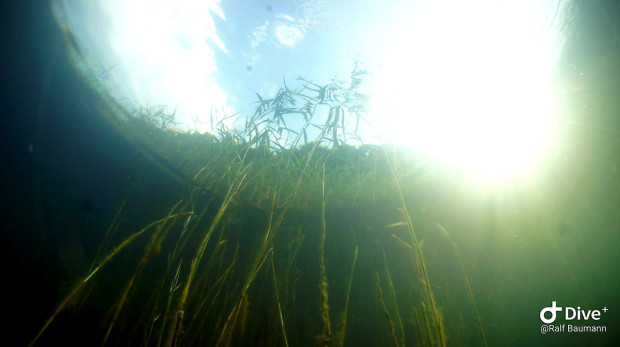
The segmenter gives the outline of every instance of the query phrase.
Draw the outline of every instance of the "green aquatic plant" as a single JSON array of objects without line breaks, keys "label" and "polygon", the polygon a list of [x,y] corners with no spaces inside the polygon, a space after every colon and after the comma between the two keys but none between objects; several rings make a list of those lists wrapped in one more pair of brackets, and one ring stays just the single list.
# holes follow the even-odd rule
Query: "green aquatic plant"
[{"label": "green aquatic plant", "polygon": [[381,305],[383,313],[387,321],[389,326],[390,334],[393,343],[395,347],[399,347],[399,339],[397,338],[393,320],[391,316],[388,311],[384,298],[383,292],[380,279],[378,272],[375,272],[376,278],[376,285],[378,296],[379,301]]},{"label": "green aquatic plant", "polygon": [[244,181],[246,168],[245,167],[237,172],[238,180],[235,180],[231,186],[220,207],[217,214],[212,221],[208,230],[205,234],[198,248],[195,256],[192,261],[189,274],[182,291],[177,310],[177,317],[176,324],[170,338],[168,345],[175,346],[178,344],[179,334],[182,328],[185,307],[190,287],[193,281],[208,244],[214,231],[231,202],[237,194]]},{"label": "green aquatic plant", "polygon": [[403,325],[402,319],[399,310],[398,305],[397,298],[389,268],[387,259],[384,248],[382,248],[382,253],[385,266],[385,273],[388,280],[388,284],[392,298],[394,306],[395,313],[398,325],[400,337],[398,340],[399,344],[405,346],[405,331]]},{"label": "green aquatic plant", "polygon": [[338,345],[343,347],[346,335],[347,317],[350,299],[351,289],[352,285],[359,252],[359,247],[360,246],[356,245],[352,265],[350,277],[347,288],[347,291],[344,308],[342,315],[341,323],[341,329],[339,333]]},{"label": "green aquatic plant", "polygon": [[[320,270],[320,282],[319,286],[321,297],[321,303],[320,308],[323,325],[323,333],[317,337],[317,342],[322,345],[328,346],[331,342],[332,336],[332,332],[329,308],[328,283],[326,274],[325,257],[325,245],[327,225],[325,214],[326,205],[325,186],[323,181],[322,192],[323,200],[321,210],[321,234],[319,244]],[[325,167],[323,167],[323,180],[325,176]]]},{"label": "green aquatic plant", "polygon": [[[412,243],[412,247],[416,256],[417,263],[419,266],[419,272],[421,275],[420,281],[422,282],[426,299],[429,304],[431,312],[431,316],[436,330],[435,336],[438,345],[443,346],[446,344],[443,320],[440,310],[437,306],[433,292],[431,287],[430,280],[425,260],[422,251],[422,243],[419,242],[414,228],[411,216],[408,210],[404,195],[400,185],[400,181],[396,158],[387,160],[396,186],[401,207],[399,209],[405,219],[404,223],[407,227]],[[390,155],[386,153],[386,156]]]},{"label": "green aquatic plant", "polygon": [[282,307],[278,288],[276,272],[274,263],[273,258],[273,253],[271,253],[271,268],[273,276],[274,284],[274,288],[276,299],[280,321],[280,322],[282,329],[283,338],[285,345],[285,346],[289,346],[286,332],[285,323],[282,311]]},{"label": "green aquatic plant", "polygon": [[85,276],[84,279],[80,280],[58,306],[54,312],[30,343],[29,345],[33,346],[36,342],[47,329],[61,311],[65,309],[68,304],[80,293],[85,286],[95,275],[98,271],[106,265],[114,258],[125,248],[131,244],[135,239],[154,227],[173,219],[190,213],[183,212],[185,213],[170,214],[164,218],[151,223],[130,236],[117,246],[105,257],[98,263],[96,267]]},{"label": "green aquatic plant", "polygon": [[[357,131],[364,120],[366,97],[360,89],[367,72],[355,67],[348,82],[335,81],[325,84],[299,77],[295,86],[287,80],[271,99],[257,94],[256,108],[239,129],[226,127],[235,116],[211,115],[211,134],[173,130],[175,113],[167,114],[164,107],[137,107],[119,122],[114,112],[123,112],[121,106],[97,105],[114,126],[163,171],[176,179],[184,197],[173,204],[166,217],[130,236],[102,260],[112,236],[122,233],[120,211],[125,209],[124,202],[110,225],[89,272],[61,303],[32,343],[36,342],[52,322],[109,261],[147,230],[151,232],[136,255],[124,264],[129,274],[108,275],[116,281],[107,296],[117,298],[107,306],[108,314],[103,316],[102,344],[128,343],[163,346],[198,345],[304,345],[313,341],[322,346],[358,345],[362,319],[383,324],[373,324],[374,343],[389,341],[397,347],[412,344],[446,346],[445,322],[435,294],[423,249],[424,242],[419,240],[406,194],[424,177],[423,165],[409,153],[379,145],[364,144]],[[385,210],[399,211],[401,221],[395,222]],[[387,242],[376,240],[385,230],[402,232],[387,233]],[[343,218],[358,208],[372,211]],[[485,339],[480,316],[475,308],[481,335]],[[102,290],[100,283],[92,283],[92,291]],[[474,294],[466,281],[471,302]],[[409,321],[404,313],[412,313]]]},{"label": "green aquatic plant", "polygon": [[464,267],[462,261],[456,242],[452,239],[450,235],[444,227],[441,224],[437,223],[435,224],[437,229],[441,231],[442,235],[446,237],[449,241],[453,248],[458,260],[459,268],[461,272],[466,288],[467,295],[471,303],[479,330],[483,345],[487,347],[487,342],[483,326],[474,297],[472,289]]}]

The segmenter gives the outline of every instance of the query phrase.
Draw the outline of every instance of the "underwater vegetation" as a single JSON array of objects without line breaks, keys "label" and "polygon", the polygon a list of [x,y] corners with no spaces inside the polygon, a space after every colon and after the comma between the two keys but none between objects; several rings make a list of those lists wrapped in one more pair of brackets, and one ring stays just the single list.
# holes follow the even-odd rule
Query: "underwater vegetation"
[{"label": "underwater vegetation", "polygon": [[[258,95],[254,110],[238,128],[228,127],[235,115],[211,118],[213,133],[183,132],[173,129],[176,115],[159,106],[130,107],[119,104],[101,88],[101,101],[91,106],[163,172],[177,180],[176,195],[159,214],[138,217],[135,206],[146,203],[133,191],[127,192],[84,271],[58,299],[57,305],[40,324],[29,345],[46,345],[60,334],[72,338],[75,326],[93,326],[93,333],[81,345],[190,346],[361,346],[482,346],[540,341],[538,312],[558,297],[577,307],[581,298],[595,298],[596,275],[577,254],[585,254],[578,230],[584,226],[569,215],[583,203],[564,188],[554,192],[566,204],[549,210],[540,196],[552,193],[540,190],[517,196],[528,203],[507,208],[494,197],[459,198],[463,188],[457,178],[441,172],[426,158],[400,147],[365,143],[357,132],[364,121],[367,98],[361,87],[369,72],[356,66],[347,80],[323,84],[301,77],[294,81],[285,81],[272,98]],[[562,251],[573,247],[578,251],[568,255]],[[567,219],[554,217],[560,209]],[[88,202],[83,209],[94,209]]]},{"label": "underwater vegetation", "polygon": [[[618,16],[605,11],[582,22],[585,29],[599,33],[607,22],[615,40],[592,34],[569,38],[577,54],[568,54],[556,69],[560,149],[544,165],[545,176],[527,186],[512,185],[488,192],[430,158],[403,148],[366,142],[359,133],[366,121],[364,84],[373,79],[369,72],[355,67],[345,81],[285,78],[273,95],[255,95],[252,111],[240,116],[213,114],[210,134],[174,129],[180,114],[159,105],[120,104],[97,85],[102,71],[94,71],[79,81],[80,66],[71,66],[62,54],[62,38],[47,2],[13,2],[36,15],[32,19],[23,12],[6,11],[6,57],[0,67],[6,79],[2,95],[4,152],[2,241],[5,321],[2,346],[488,346],[619,346],[620,300],[620,117],[620,42],[617,33]],[[559,306],[581,307],[580,314],[600,310],[602,320],[592,323],[607,327],[608,332],[541,333],[540,311],[556,301]],[[67,36],[69,48],[86,60],[75,38]]]},{"label": "underwater vegetation", "polygon": [[[333,346],[358,345],[363,340],[375,345],[406,345],[439,346],[464,343],[465,335],[486,346],[484,325],[457,246],[443,226],[436,224],[435,236],[446,237],[462,274],[451,290],[466,292],[469,306],[453,305],[445,292],[438,298],[438,281],[427,265],[424,243],[417,234],[408,195],[416,185],[429,179],[423,169],[424,163],[398,148],[363,144],[355,127],[349,129],[345,126],[363,121],[365,96],[357,90],[366,71],[355,68],[348,85],[338,81],[322,86],[300,77],[298,87],[292,88],[285,83],[272,100],[258,96],[257,108],[241,130],[227,128],[221,121],[213,126],[217,134],[182,133],[167,128],[175,119],[161,108],[141,108],[138,113],[120,118],[110,112],[120,112],[123,107],[103,104],[95,106],[148,157],[180,182],[182,198],[171,206],[168,212],[138,230],[123,230],[122,220],[127,219],[126,204],[132,199],[131,195],[122,203],[86,273],[76,281],[30,343],[37,346],[58,321],[77,314],[96,296],[107,312],[101,312],[101,334],[87,343],[169,346],[194,345],[310,345]],[[446,320],[446,311],[460,308],[457,320]],[[299,128],[287,127],[293,116],[303,120]],[[476,333],[466,332],[466,326],[477,325]]]}]

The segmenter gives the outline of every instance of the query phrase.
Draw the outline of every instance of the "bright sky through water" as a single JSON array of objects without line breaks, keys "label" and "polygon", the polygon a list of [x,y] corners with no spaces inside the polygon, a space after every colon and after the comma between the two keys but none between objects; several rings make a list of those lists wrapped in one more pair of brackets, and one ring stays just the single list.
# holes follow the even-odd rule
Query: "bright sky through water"
[{"label": "bright sky through water", "polygon": [[85,2],[53,2],[58,21],[71,29],[87,59],[86,65],[98,75],[99,80],[123,104],[166,105],[170,111],[175,109],[179,128],[209,131],[212,109],[227,114],[240,113],[237,123],[229,122],[229,127],[242,126],[244,117],[251,115],[257,99],[254,91],[264,97],[273,97],[286,78],[287,84],[295,87],[297,75],[326,85],[335,77],[346,81],[357,60],[373,73],[365,87],[371,96],[366,118],[371,126],[359,134],[370,142],[387,142],[410,146],[435,157],[470,167],[476,175],[494,175],[523,168],[528,161],[535,161],[550,146],[555,121],[549,72],[559,45],[555,13],[561,8],[556,1],[526,0],[513,1],[487,0],[281,1],[100,0]]}]

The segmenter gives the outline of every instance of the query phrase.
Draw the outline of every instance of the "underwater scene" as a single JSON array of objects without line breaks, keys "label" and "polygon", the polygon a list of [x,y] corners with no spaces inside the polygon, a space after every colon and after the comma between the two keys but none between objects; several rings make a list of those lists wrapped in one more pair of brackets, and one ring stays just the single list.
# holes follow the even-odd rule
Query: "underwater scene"
[{"label": "underwater scene", "polygon": [[618,346],[620,338],[620,5],[613,1],[349,1],[109,1],[10,1],[2,4],[1,92],[3,162],[1,254],[4,280],[5,346]]}]

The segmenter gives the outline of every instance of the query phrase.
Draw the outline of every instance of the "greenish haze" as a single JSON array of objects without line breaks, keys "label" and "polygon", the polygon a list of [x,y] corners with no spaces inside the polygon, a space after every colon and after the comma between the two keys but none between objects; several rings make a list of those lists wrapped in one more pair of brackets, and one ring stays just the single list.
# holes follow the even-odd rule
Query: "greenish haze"
[{"label": "greenish haze", "polygon": [[[348,130],[345,116],[363,122],[365,97],[358,89],[366,71],[354,69],[349,86],[336,82],[322,86],[300,77],[296,88],[285,83],[273,99],[258,98],[256,109],[241,130],[228,128],[221,122],[214,124],[217,134],[179,133],[166,128],[175,118],[156,108],[145,108],[137,115],[116,116],[123,109],[109,101],[96,106],[122,133],[182,184],[182,199],[172,203],[168,214],[154,217],[154,222],[139,230],[120,230],[118,219],[112,220],[109,232],[120,235],[103,244],[90,269],[61,302],[32,344],[77,302],[88,306],[89,294],[108,289],[102,297],[110,311],[101,313],[105,344],[170,346],[191,345],[295,345],[448,346],[604,344],[612,339],[613,319],[605,317],[608,334],[541,335],[539,311],[557,300],[561,305],[597,309],[617,303],[617,262],[607,262],[618,241],[617,192],[602,191],[587,182],[601,178],[590,172],[566,169],[557,180],[550,174],[522,187],[507,187],[481,193],[457,173],[399,147],[363,144],[355,128]],[[293,118],[304,120],[295,130],[288,126]],[[131,218],[121,204],[117,217]],[[319,115],[321,107],[327,110],[324,118]],[[131,271],[114,271],[118,266]]]}]

